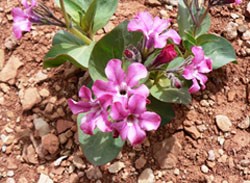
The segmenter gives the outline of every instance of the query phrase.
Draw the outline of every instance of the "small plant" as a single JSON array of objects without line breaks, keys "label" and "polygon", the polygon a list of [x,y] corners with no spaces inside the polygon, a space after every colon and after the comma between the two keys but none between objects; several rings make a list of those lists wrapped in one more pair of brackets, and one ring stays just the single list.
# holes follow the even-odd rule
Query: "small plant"
[{"label": "small plant", "polygon": [[191,102],[191,94],[205,89],[208,78],[206,74],[231,62],[236,61],[236,56],[233,48],[227,40],[217,35],[208,33],[210,25],[209,9],[215,6],[233,3],[239,4],[240,0],[205,0],[203,4],[196,0],[179,0],[178,11],[178,31],[171,29],[171,20],[162,19],[147,12],[139,12],[132,20],[123,22],[97,42],[93,38],[97,31],[104,27],[115,11],[118,1],[114,0],[66,0],[54,1],[60,6],[65,21],[58,19],[48,7],[33,0],[29,4],[27,0],[22,0],[24,9],[17,8],[13,9],[12,14],[14,19],[13,32],[19,40],[22,36],[22,32],[30,31],[32,24],[43,24],[59,26],[65,28],[54,35],[52,46],[44,59],[44,67],[56,67],[67,61],[82,69],[89,82],[79,89],[79,102],[69,98],[68,104],[73,113],[77,115],[79,141],[86,158],[95,165],[102,165],[114,159],[122,149],[126,140],[133,146],[142,143],[146,137],[146,132],[156,130],[174,118],[174,112],[170,104],[175,103],[187,105]]}]

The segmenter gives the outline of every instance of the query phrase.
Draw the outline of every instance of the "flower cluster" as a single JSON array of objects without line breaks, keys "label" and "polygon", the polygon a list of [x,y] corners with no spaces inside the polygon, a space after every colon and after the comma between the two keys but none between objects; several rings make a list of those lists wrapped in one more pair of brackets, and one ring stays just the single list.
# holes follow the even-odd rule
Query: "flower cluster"
[{"label": "flower cluster", "polygon": [[105,69],[105,73],[107,77],[108,81],[96,80],[92,88],[96,99],[92,99],[90,89],[84,86],[79,90],[79,96],[82,100],[78,102],[71,99],[68,102],[70,108],[74,114],[86,113],[84,117],[81,120],[81,128],[84,133],[92,135],[96,125],[102,132],[109,132],[113,131],[115,136],[119,134],[123,141],[127,139],[134,145],[139,144],[145,139],[146,135],[145,131],[155,130],[159,127],[161,120],[160,116],[158,114],[146,110],[147,98],[149,94],[148,88],[143,84],[139,84],[139,81],[147,76],[147,71],[144,65],[137,63],[133,63],[129,65],[126,73],[122,68],[122,62],[117,59],[111,59],[108,63]]}]

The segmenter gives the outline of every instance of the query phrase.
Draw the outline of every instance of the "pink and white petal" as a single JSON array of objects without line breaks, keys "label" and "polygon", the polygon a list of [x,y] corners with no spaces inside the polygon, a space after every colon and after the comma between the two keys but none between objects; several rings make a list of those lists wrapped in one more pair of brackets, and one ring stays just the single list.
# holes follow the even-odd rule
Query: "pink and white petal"
[{"label": "pink and white petal", "polygon": [[31,25],[31,23],[27,20],[23,20],[25,21],[15,22],[14,21],[13,28],[13,32],[16,38],[19,39],[22,37],[22,32],[25,31],[30,31]]},{"label": "pink and white petal", "polygon": [[142,83],[139,87],[131,89],[130,91],[129,89],[129,95],[133,94],[137,94],[142,96],[146,98],[149,96],[149,90],[147,86],[143,84]]},{"label": "pink and white petal", "polygon": [[157,114],[154,112],[148,112],[148,111],[141,114],[139,123],[141,128],[147,131],[156,130],[160,125],[161,121],[161,117]]},{"label": "pink and white petal", "polygon": [[133,63],[130,65],[129,66],[127,71],[126,82],[128,86],[133,87],[137,85],[138,85],[140,80],[147,77],[148,72],[146,68],[143,64],[137,63]]},{"label": "pink and white petal", "polygon": [[166,40],[170,38],[171,39],[172,39],[175,44],[180,44],[181,40],[181,38],[179,34],[174,30],[172,29],[170,29],[164,33],[159,36],[166,39]]},{"label": "pink and white petal", "polygon": [[99,129],[103,132],[110,132],[112,131],[111,126],[111,121],[110,123],[107,119],[108,117],[106,112],[101,112],[101,114],[97,116],[96,115],[95,122],[96,124]]},{"label": "pink and white petal", "polygon": [[90,110],[91,110],[92,105],[91,107],[90,103],[85,102],[81,101],[77,102],[71,99],[68,100],[68,105],[71,110],[73,114],[77,114],[87,112]]},{"label": "pink and white petal", "polygon": [[198,66],[198,71],[201,73],[208,73],[212,71],[212,60],[208,58],[205,58]]},{"label": "pink and white petal", "polygon": [[113,96],[108,94],[104,95],[102,95],[102,96],[98,98],[98,100],[102,108],[105,110],[112,104],[113,100]]},{"label": "pink and white petal", "polygon": [[192,64],[187,66],[186,66],[184,70],[182,75],[185,79],[190,80],[194,78],[194,73],[195,71],[193,65]]},{"label": "pink and white petal", "polygon": [[37,5],[37,4],[36,0],[31,0],[31,7],[33,7]]},{"label": "pink and white petal", "polygon": [[204,52],[201,46],[193,46],[192,49],[191,48],[193,55],[194,53],[194,59],[193,57],[192,63],[197,64],[201,63],[204,59]]},{"label": "pink and white petal", "polygon": [[206,88],[205,83],[206,83],[208,79],[206,75],[199,73],[196,75],[196,77],[199,81],[200,85],[202,86],[202,90],[204,90]]},{"label": "pink and white petal", "polygon": [[128,126],[127,137],[130,142],[132,146],[138,145],[138,144],[142,143],[146,136],[146,135],[145,131],[141,129],[138,123],[134,123],[132,126]]},{"label": "pink and white petal", "polygon": [[19,26],[16,25],[15,27],[15,23],[14,23],[12,31],[13,31],[14,35],[16,38],[16,39],[20,39],[22,36],[22,31],[19,27]]},{"label": "pink and white petal", "polygon": [[88,114],[82,117],[84,118],[81,119],[81,123],[80,127],[82,131],[86,134],[91,135],[93,135],[94,129],[96,128],[96,124],[94,119],[93,117],[93,113],[90,113]]},{"label": "pink and white petal", "polygon": [[152,28],[153,23],[153,19],[152,15],[148,12],[141,12],[137,14],[135,18],[131,20],[128,24],[128,31],[138,31],[143,32],[143,33],[147,38],[149,33],[149,32]]},{"label": "pink and white petal", "polygon": [[124,119],[128,116],[128,112],[120,102],[115,102],[112,106],[111,108],[110,115],[113,120],[119,121]]},{"label": "pink and white petal", "polygon": [[113,82],[108,82],[100,80],[96,80],[92,87],[92,89],[96,97],[98,98],[104,95],[109,94],[115,94],[117,92],[115,88],[116,88],[116,85],[113,84]]},{"label": "pink and white petal", "polygon": [[133,95],[129,98],[128,104],[128,108],[131,114],[140,114],[146,111],[146,98],[140,95],[135,95],[137,94]]},{"label": "pink and white petal", "polygon": [[22,4],[25,8],[29,8],[29,4],[28,4],[27,0],[22,0],[21,4],[22,2]]},{"label": "pink and white petal", "polygon": [[27,20],[29,18],[27,16],[22,9],[18,8],[13,8],[11,12],[13,19],[14,22],[18,22]]},{"label": "pink and white petal", "polygon": [[109,61],[105,69],[105,73],[109,81],[111,81],[118,85],[123,81],[124,81],[125,75],[125,74],[122,68],[122,61],[118,59],[113,59]]},{"label": "pink and white petal", "polygon": [[92,95],[91,91],[88,87],[84,86],[82,86],[79,91],[78,94],[80,98],[84,101],[90,101],[92,99]]},{"label": "pink and white petal", "polygon": [[120,136],[123,141],[125,141],[127,139],[128,131],[128,127],[126,122],[124,121],[120,122],[112,123],[112,128],[118,131]]},{"label": "pink and white petal", "polygon": [[167,38],[158,34],[154,34],[153,43],[154,48],[161,48],[165,47],[167,42]]},{"label": "pink and white petal", "polygon": [[196,79],[191,80],[193,81],[193,85],[190,87],[188,91],[190,92],[188,93],[195,93],[199,91],[200,89],[200,87]]},{"label": "pink and white petal", "polygon": [[170,20],[162,19],[158,18],[160,17],[155,17],[154,19],[153,26],[153,30],[155,34],[160,34],[167,29],[170,25]]}]

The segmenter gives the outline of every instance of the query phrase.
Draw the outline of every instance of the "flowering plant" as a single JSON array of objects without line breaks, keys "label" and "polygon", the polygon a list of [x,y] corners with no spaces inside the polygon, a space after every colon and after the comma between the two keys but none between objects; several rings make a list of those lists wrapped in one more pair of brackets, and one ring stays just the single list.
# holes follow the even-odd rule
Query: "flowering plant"
[{"label": "flowering plant", "polygon": [[95,165],[105,164],[115,158],[122,148],[126,139],[133,146],[142,143],[146,137],[146,131],[156,130],[174,118],[174,112],[170,103],[175,103],[187,105],[191,100],[191,94],[205,89],[208,78],[205,74],[237,59],[233,48],[227,40],[215,34],[208,34],[210,24],[209,9],[214,6],[232,3],[240,4],[240,0],[206,0],[202,4],[195,0],[179,0],[178,11],[178,31],[171,28],[171,20],[162,19],[147,12],[139,12],[132,20],[123,22],[97,42],[93,38],[96,32],[106,24],[115,11],[118,0],[56,0],[62,11],[64,22],[56,17],[48,7],[35,1],[21,0],[25,10],[16,7],[12,12],[14,22],[13,33],[20,40],[24,31],[31,31],[31,24],[46,24],[59,26],[65,28],[55,34],[51,49],[46,55],[44,61],[44,67],[56,67],[67,61],[83,69],[88,82],[79,89],[79,102],[69,98],[68,104],[73,113],[78,115],[78,131],[79,141],[86,158]]}]

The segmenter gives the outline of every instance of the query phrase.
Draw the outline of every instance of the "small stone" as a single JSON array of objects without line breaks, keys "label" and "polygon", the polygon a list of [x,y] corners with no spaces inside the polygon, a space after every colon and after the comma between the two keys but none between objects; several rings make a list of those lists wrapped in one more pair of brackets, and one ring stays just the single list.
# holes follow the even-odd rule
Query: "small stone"
[{"label": "small stone", "polygon": [[230,102],[234,101],[236,94],[237,93],[233,90],[230,90],[227,95],[228,101]]},{"label": "small stone", "polygon": [[57,119],[56,126],[57,132],[60,134],[68,130],[68,129],[72,129],[70,128],[75,124],[72,122],[60,119],[58,121]]},{"label": "small stone", "polygon": [[228,158],[229,157],[225,154],[221,156],[218,160],[218,162],[222,163],[226,163]]},{"label": "small stone", "polygon": [[200,133],[197,129],[196,126],[193,126],[189,127],[184,127],[184,130],[189,134],[190,134],[193,139],[197,139],[200,138],[201,134]]},{"label": "small stone", "polygon": [[13,170],[9,170],[8,172],[7,170],[7,176],[9,177],[13,177],[15,175]]},{"label": "small stone", "polygon": [[31,109],[34,105],[39,103],[41,100],[41,98],[38,92],[37,88],[32,87],[34,88],[29,88],[25,90],[23,96],[21,96],[21,101],[23,108],[23,110],[27,110]]},{"label": "small stone", "polygon": [[7,178],[6,183],[16,183],[15,179],[13,178]]},{"label": "small stone", "polygon": [[44,174],[40,174],[40,176],[38,182],[39,183],[53,183],[53,181],[54,180],[50,179],[50,177]]},{"label": "small stone", "polygon": [[68,139],[65,133],[63,133],[59,135],[59,140],[60,144],[65,144],[66,143]]},{"label": "small stone", "polygon": [[243,121],[238,124],[238,127],[243,130],[249,128],[250,124],[250,119],[248,115]]},{"label": "small stone", "polygon": [[249,159],[245,159],[240,161],[240,165],[243,167],[249,167],[250,165],[250,160]]},{"label": "small stone", "polygon": [[231,129],[232,124],[230,120],[227,116],[223,115],[218,115],[215,117],[216,123],[218,127],[221,131],[226,132],[230,131]]},{"label": "small stone", "polygon": [[5,57],[4,50],[2,49],[0,49],[0,69],[1,71],[4,65]]},{"label": "small stone", "polygon": [[34,82],[37,83],[38,83],[47,79],[48,77],[46,73],[45,75],[42,71],[38,71],[34,77]]},{"label": "small stone", "polygon": [[74,173],[70,175],[69,179],[69,183],[78,183],[79,182],[79,178],[77,174]]},{"label": "small stone", "polygon": [[207,172],[208,174],[209,169],[206,165],[202,165],[201,167],[201,171],[206,174]]},{"label": "small stone", "polygon": [[9,50],[13,50],[17,44],[17,41],[13,35],[8,37],[5,39],[5,41],[4,46]]},{"label": "small stone", "polygon": [[35,117],[33,121],[35,129],[36,129],[40,137],[41,137],[49,133],[50,132],[50,128],[48,124],[45,120],[41,118],[37,118]]},{"label": "small stone", "polygon": [[62,161],[68,157],[69,156],[63,156],[54,161],[54,166],[60,166]]},{"label": "small stone", "polygon": [[144,157],[145,156],[140,156],[140,158],[139,158],[135,161],[135,165],[136,169],[140,169],[144,167],[147,161],[146,160]]},{"label": "small stone", "polygon": [[237,24],[233,22],[229,22],[226,27],[225,30],[225,36],[228,40],[232,40],[236,38],[238,35],[237,30],[238,24]]},{"label": "small stone", "polygon": [[162,4],[157,0],[147,0],[147,2],[149,5],[156,6],[160,6]]},{"label": "small stone", "polygon": [[109,20],[108,25],[107,23],[104,27],[104,29],[106,33],[112,31],[112,29],[116,26],[110,21]]},{"label": "small stone", "polygon": [[89,180],[98,179],[102,178],[102,174],[99,168],[97,167],[92,166],[87,170],[85,171],[86,175]]},{"label": "small stone", "polygon": [[73,163],[75,166],[76,167],[79,169],[84,169],[86,166],[83,160],[81,160],[83,159],[78,156],[76,154],[73,158]]},{"label": "small stone", "polygon": [[208,153],[208,160],[213,161],[215,160],[215,154],[213,150],[209,150]]},{"label": "small stone", "polygon": [[207,100],[201,100],[200,103],[201,106],[204,107],[209,107],[209,104]]},{"label": "small stone", "polygon": [[[248,2],[246,10],[247,14],[246,12],[247,17],[249,17],[250,19],[250,2]],[[249,182],[250,182],[250,181],[249,180]]]},{"label": "small stone", "polygon": [[45,97],[44,98],[49,96],[50,94],[50,92],[46,89],[44,88],[40,90],[39,93],[41,97]]},{"label": "small stone", "polygon": [[108,171],[111,173],[117,173],[126,166],[123,164],[125,163],[118,161],[112,164],[108,167]]},{"label": "small stone", "polygon": [[17,72],[18,70],[23,64],[19,59],[19,58],[15,56],[11,56],[10,58],[3,68],[0,73],[0,81],[7,82],[10,84],[14,84],[16,76],[17,76]]},{"label": "small stone", "polygon": [[17,163],[13,160],[15,159],[8,159],[7,162],[7,168],[10,170],[14,170],[18,169]]},{"label": "small stone", "polygon": [[224,137],[219,136],[217,140],[220,145],[223,146],[223,145],[225,141]]},{"label": "small stone", "polygon": [[178,6],[178,0],[165,0],[167,4],[174,6]]},{"label": "small stone", "polygon": [[244,40],[250,40],[250,30],[247,30],[247,31],[243,33],[242,38]]},{"label": "small stone", "polygon": [[50,133],[42,137],[42,147],[46,150],[51,154],[55,154],[58,150],[59,148],[59,141],[58,137],[53,134]]},{"label": "small stone", "polygon": [[144,170],[140,175],[138,179],[138,183],[154,183],[155,181],[155,177],[153,173],[152,169],[148,168]]},{"label": "small stone", "polygon": [[236,13],[232,13],[230,14],[233,19],[235,19],[239,18],[239,15],[235,14]]},{"label": "small stone", "polygon": [[25,157],[28,162],[34,164],[38,164],[39,162],[38,163],[38,158],[34,148],[31,144],[27,147],[27,153],[26,157]]},{"label": "small stone", "polygon": [[243,25],[239,25],[238,30],[240,33],[243,33],[247,31],[248,27],[246,25],[242,24]]},{"label": "small stone", "polygon": [[177,167],[174,171],[174,173],[177,177],[180,173],[180,171]]}]

